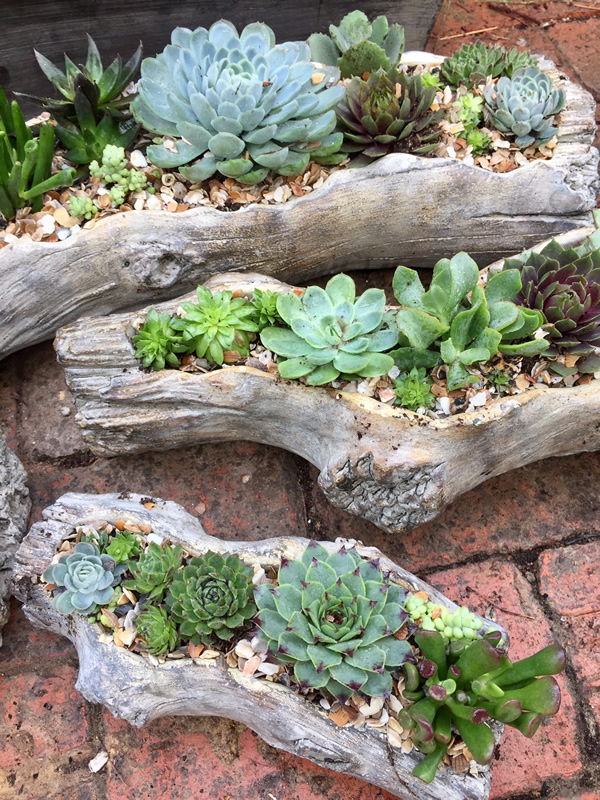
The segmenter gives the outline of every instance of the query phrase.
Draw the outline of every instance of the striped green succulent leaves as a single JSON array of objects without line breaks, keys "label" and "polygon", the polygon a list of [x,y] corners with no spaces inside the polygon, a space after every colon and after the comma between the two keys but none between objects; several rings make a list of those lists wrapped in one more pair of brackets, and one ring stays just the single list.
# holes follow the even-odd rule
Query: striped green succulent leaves
[{"label": "striped green succulent leaves", "polygon": [[265,327],[260,335],[264,346],[286,360],[278,363],[280,375],[287,379],[305,378],[308,385],[322,385],[336,379],[340,374],[351,377],[374,377],[386,374],[394,365],[393,359],[384,353],[398,342],[398,330],[385,314],[385,294],[383,290],[370,288],[356,300],[354,280],[344,274],[339,274],[328,282],[325,289],[314,286],[307,288],[300,297],[293,293],[281,294],[277,301],[277,310],[289,328]]}]

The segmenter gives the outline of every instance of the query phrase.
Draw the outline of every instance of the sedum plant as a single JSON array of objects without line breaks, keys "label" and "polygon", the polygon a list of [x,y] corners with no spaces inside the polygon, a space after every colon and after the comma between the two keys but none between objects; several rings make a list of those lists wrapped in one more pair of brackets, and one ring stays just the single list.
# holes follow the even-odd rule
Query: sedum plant
[{"label": "sedum plant", "polygon": [[222,556],[210,551],[200,557],[194,557],[176,576],[170,587],[166,603],[172,619],[179,624],[179,635],[195,644],[210,644],[216,638],[227,642],[256,615],[256,606],[253,596],[253,570],[242,562],[237,555]]},{"label": "sedum plant", "polygon": [[337,111],[345,139],[343,149],[347,152],[359,152],[370,158],[376,158],[397,151],[425,154],[434,149],[442,132],[438,124],[444,116],[443,110],[431,111],[430,107],[434,100],[436,92],[435,87],[425,87],[419,75],[408,76],[398,72],[393,80],[382,69],[371,74],[366,81],[358,77],[353,78]]},{"label": "sedum plant", "polygon": [[109,192],[112,201],[115,206],[122,205],[128,193],[143,190],[147,184],[147,178],[144,173],[134,169],[128,169],[124,148],[113,145],[107,144],[102,152],[101,164],[96,159],[91,162],[89,168],[91,176],[99,178],[104,185],[113,184]]},{"label": "sedum plant", "polygon": [[540,146],[548,142],[559,130],[553,126],[554,115],[564,107],[566,100],[564,89],[554,89],[550,76],[533,66],[515,71],[513,78],[501,77],[496,86],[486,88],[485,94],[486,107],[493,125],[501,132],[516,135],[515,143],[518,147],[526,148],[532,145]]},{"label": "sedum plant", "polygon": [[537,60],[527,51],[517,51],[516,47],[508,51],[502,46],[486,46],[481,40],[474,43],[464,45],[441,63],[440,72],[444,80],[449,84],[456,87],[461,84],[470,88],[474,85],[485,83],[487,76],[495,78],[501,76],[511,78],[516,70],[535,65]]},{"label": "sedum plant", "polygon": [[171,316],[166,312],[158,313],[154,307],[149,310],[145,323],[133,338],[133,342],[136,347],[135,357],[141,360],[144,368],[152,368],[157,371],[164,369],[167,364],[177,367],[179,363],[176,352],[186,352],[187,348],[182,343],[181,338],[171,325]]},{"label": "sedum plant", "polygon": [[90,197],[82,197],[75,195],[71,195],[69,198],[69,207],[71,216],[76,217],[82,217],[87,220],[91,219],[99,212],[99,208],[95,205]]},{"label": "sedum plant", "polygon": [[201,285],[197,289],[198,303],[184,302],[180,305],[185,315],[171,319],[171,327],[176,331],[180,331],[182,344],[187,348],[187,352],[195,352],[198,357],[205,357],[210,363],[223,364],[225,350],[235,350],[242,356],[247,356],[249,351],[248,333],[258,332],[259,327],[253,319],[255,307],[243,297],[233,298],[231,291],[226,290],[213,292]]},{"label": "sedum plant", "polygon": [[427,376],[424,368],[413,367],[409,372],[401,373],[394,383],[394,390],[397,397],[396,404],[410,410],[415,411],[422,407],[426,409],[434,408],[436,399],[430,390],[434,380]]},{"label": "sedum plant", "polygon": [[328,281],[325,290],[315,286],[308,287],[299,298],[295,293],[281,294],[277,301],[277,310],[289,328],[269,326],[260,333],[263,346],[286,359],[277,363],[282,378],[293,379],[305,376],[308,385],[322,385],[336,379],[340,374],[363,377],[373,377],[386,374],[394,364],[393,359],[382,353],[397,344],[398,331],[389,325],[384,313],[385,297],[383,290],[372,288],[355,300],[355,283],[348,275],[340,274]]},{"label": "sedum plant", "polygon": [[150,606],[142,611],[136,620],[137,633],[145,643],[146,650],[153,655],[161,655],[175,649],[177,642],[177,630],[175,625],[167,615],[166,609]]},{"label": "sedum plant", "polygon": [[436,631],[419,631],[414,638],[424,657],[417,667],[413,664],[404,665],[405,681],[404,698],[414,703],[399,712],[398,719],[405,729],[410,729],[414,746],[426,755],[412,773],[427,783],[432,782],[452,738],[452,728],[456,729],[478,763],[487,764],[492,760],[495,748],[494,734],[487,722],[495,719],[517,729],[528,738],[533,736],[542,721],[542,716],[556,714],[560,706],[560,689],[552,676],[565,670],[565,652],[559,645],[552,645],[527,658],[513,664],[498,647],[498,631],[470,643],[452,642],[448,653],[443,636]]},{"label": "sedum plant", "polygon": [[406,592],[397,585],[389,583],[378,562],[362,560],[354,548],[329,554],[326,549],[315,541],[311,541],[299,560],[282,560],[278,575],[278,586],[262,585],[254,590],[259,613],[256,619],[260,636],[268,643],[271,654],[284,663],[293,664],[295,677],[302,691],[324,689],[343,702],[359,691],[369,696],[389,696],[392,686],[391,673],[406,661],[413,659],[412,650],[407,641],[394,637],[408,616],[402,607]]},{"label": "sedum plant", "polygon": [[72,552],[61,557],[57,563],[50,566],[43,572],[43,580],[65,589],[54,596],[54,605],[62,614],[70,614],[77,611],[83,614],[93,614],[99,605],[106,605],[113,597],[113,587],[119,584],[122,574],[126,568],[125,564],[117,565],[110,555],[102,554],[93,543],[81,542],[75,545]]},{"label": "sedum plant", "polygon": [[133,558],[141,554],[142,548],[140,543],[133,533],[126,531],[118,532],[112,537],[110,542],[103,552],[115,559],[116,563],[126,563]]},{"label": "sedum plant", "polygon": [[418,594],[410,594],[404,606],[412,621],[416,623],[422,630],[437,631],[442,635],[446,647],[451,641],[472,640],[480,637],[478,632],[485,623],[465,606],[453,612],[443,606],[418,596]]},{"label": "sedum plant", "polygon": [[306,43],[299,42],[276,45],[274,32],[264,23],[252,23],[239,33],[232,23],[222,19],[207,29],[200,27],[195,30],[176,28],[164,52],[143,62],[137,97],[131,106],[135,117],[147,129],[163,137],[171,137],[165,142],[149,146],[147,153],[152,163],[165,168],[177,167],[188,180],[195,182],[210,178],[217,172],[247,184],[254,184],[264,179],[270,169],[282,175],[297,175],[303,172],[311,160],[334,165],[345,158],[339,151],[343,137],[334,131],[336,122],[334,109],[343,95],[344,88],[336,85],[339,71],[331,67],[318,67],[310,62],[310,50]]},{"label": "sedum plant", "polygon": [[167,544],[162,546],[152,541],[146,550],[137,561],[129,562],[129,570],[133,577],[123,582],[123,586],[146,596],[149,601],[154,600],[160,604],[167,588],[174,578],[175,574],[181,565],[183,549],[180,544],[174,547]]},{"label": "sedum plant", "polygon": [[0,87],[0,213],[8,220],[15,216],[16,210],[30,205],[34,212],[42,209],[44,193],[62,186],[71,186],[76,174],[74,169],[65,169],[51,176],[54,145],[54,128],[48,124],[41,124],[39,131],[39,136],[35,139],[30,128],[26,125],[22,111],[16,101],[9,105],[4,92]]},{"label": "sedum plant", "polygon": [[404,27],[395,23],[390,25],[385,16],[378,16],[371,24],[363,12],[356,10],[346,15],[337,26],[329,25],[330,35],[319,33],[312,34],[308,40],[312,61],[339,67],[342,78],[349,78],[357,75],[361,76],[366,72],[371,73],[381,69],[388,72],[398,65],[404,49]]}]

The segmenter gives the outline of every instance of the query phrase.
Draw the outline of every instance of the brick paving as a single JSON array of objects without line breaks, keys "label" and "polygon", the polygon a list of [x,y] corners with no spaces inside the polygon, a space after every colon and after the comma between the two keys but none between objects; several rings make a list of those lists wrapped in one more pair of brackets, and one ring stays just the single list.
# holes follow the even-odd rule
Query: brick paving
[{"label": "brick paving", "polygon": [[[481,485],[452,504],[440,518],[402,537],[386,535],[365,521],[334,511],[316,487],[317,470],[293,455],[270,447],[244,443],[226,443],[110,460],[94,458],[85,448],[73,419],[73,409],[50,344],[46,342],[3,361],[0,374],[0,428],[29,471],[34,520],[64,491],[139,491],[179,502],[199,516],[207,532],[231,539],[258,539],[285,534],[321,537],[351,536],[376,546],[462,604],[496,617],[512,635],[514,656],[523,657],[554,640],[563,644],[569,657],[561,711],[529,741],[507,730],[492,771],[492,799],[600,800],[600,595],[598,569],[600,562],[600,455],[586,454],[538,462]],[[215,718],[158,720],[138,730],[83,700],[75,690],[77,659],[70,642],[31,627],[15,604],[0,655],[0,800],[242,800],[391,800],[388,793],[272,749],[241,724]],[[559,66],[598,97],[600,92],[600,4],[595,0],[557,2],[454,0],[443,4],[428,49],[446,54],[462,43],[477,39],[468,32],[485,28],[484,41],[523,46],[550,55]],[[109,764],[95,776],[88,770],[88,761],[103,748],[109,752]],[[358,274],[360,284],[389,285],[389,273]]]}]

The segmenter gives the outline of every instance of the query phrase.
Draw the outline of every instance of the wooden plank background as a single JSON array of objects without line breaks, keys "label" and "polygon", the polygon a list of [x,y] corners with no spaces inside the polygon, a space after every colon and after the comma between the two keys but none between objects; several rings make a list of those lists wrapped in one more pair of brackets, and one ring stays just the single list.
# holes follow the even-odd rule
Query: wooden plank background
[{"label": "wooden plank background", "polygon": [[[141,39],[145,55],[151,56],[162,50],[169,41],[171,30],[178,25],[192,28],[209,25],[221,17],[231,20],[240,28],[251,21],[264,21],[274,29],[278,41],[306,39],[313,31],[326,31],[330,23],[337,23],[347,13],[358,7],[365,11],[370,19],[379,14],[386,14],[389,21],[403,24],[406,29],[406,49],[423,49],[443,0],[293,0],[134,0],[2,0],[0,4],[2,31],[0,38],[0,85],[5,89],[43,95],[55,92],[40,70],[33,54],[34,47],[64,69],[62,54],[65,50],[76,63],[84,61],[87,48],[85,33],[89,32],[98,44],[105,66],[118,53],[127,60]],[[36,105],[27,105],[27,109],[34,110]]]}]

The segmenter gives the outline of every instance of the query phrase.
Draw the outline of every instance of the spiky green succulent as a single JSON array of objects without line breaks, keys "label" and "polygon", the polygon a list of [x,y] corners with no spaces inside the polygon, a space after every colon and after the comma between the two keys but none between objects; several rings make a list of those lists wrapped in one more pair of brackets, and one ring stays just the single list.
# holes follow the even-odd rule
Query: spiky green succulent
[{"label": "spiky green succulent", "polygon": [[478,284],[479,272],[477,265],[466,253],[459,253],[450,260],[444,258],[435,265],[429,290],[425,292],[417,272],[405,267],[398,267],[393,279],[394,294],[402,307],[395,318],[401,334],[400,347],[391,354],[400,369],[408,370],[414,367],[433,367],[441,360],[448,365],[447,387],[450,391],[480,379],[469,373],[467,367],[479,361],[488,361],[498,352],[514,355],[536,355],[547,349],[548,345],[543,339],[532,338],[543,322],[543,314],[518,306],[512,301],[521,289],[520,272],[513,270],[491,277],[485,288]]},{"label": "spiky green succulent", "polygon": [[565,670],[565,652],[559,645],[552,645],[527,658],[512,664],[499,647],[500,631],[490,632],[474,642],[453,641],[448,650],[443,636],[436,631],[419,631],[414,638],[424,658],[418,665],[404,664],[405,682],[404,699],[414,704],[399,711],[398,719],[405,729],[409,729],[414,746],[426,755],[412,773],[427,783],[432,781],[451,741],[453,727],[457,731],[478,763],[487,765],[493,757],[495,748],[494,734],[486,721],[497,720],[516,728],[527,737],[532,737],[541,723],[542,715],[556,715],[560,706],[560,689],[552,676]]},{"label": "spiky green succulent", "polygon": [[337,111],[345,139],[343,150],[347,152],[359,153],[370,158],[377,158],[392,152],[409,152],[417,154],[426,154],[435,148],[442,132],[438,125],[444,114],[443,110],[431,111],[430,107],[435,97],[436,87],[425,87],[419,75],[410,76],[399,72],[393,80],[382,70],[371,73],[366,81],[358,77],[353,78]]},{"label": "spiky green succulent", "polygon": [[389,71],[398,65],[404,49],[404,27],[395,23],[390,25],[385,16],[378,16],[371,24],[363,12],[356,10],[346,15],[337,26],[329,25],[330,35],[319,33],[312,34],[308,40],[312,61],[339,67],[342,78],[349,78],[357,75],[361,76],[366,72],[370,73],[381,69]]},{"label": "spiky green succulent", "polygon": [[248,333],[258,332],[259,328],[253,317],[256,308],[249,301],[242,297],[233,298],[231,291],[226,290],[213,292],[200,285],[197,289],[198,303],[186,302],[180,303],[185,316],[172,318],[171,327],[175,330],[181,332],[182,344],[186,346],[188,352],[195,352],[198,357],[204,357],[211,363],[222,365],[224,360],[224,350],[235,350],[242,356],[247,356],[249,351],[249,342]]},{"label": "spiky green succulent", "polygon": [[539,252],[526,251],[515,257],[505,259],[503,270],[519,270],[522,282],[522,289],[516,299],[521,304],[542,313],[545,319],[544,329],[551,344],[548,355],[556,355],[561,349],[574,355],[587,356],[577,362],[576,371],[595,372],[600,368],[600,362],[595,355],[595,348],[600,347],[600,231],[596,231],[579,246],[564,248],[554,239]]},{"label": "spiky green succulent", "polygon": [[487,88],[485,92],[486,107],[493,125],[501,132],[516,135],[515,143],[518,147],[526,148],[532,145],[540,146],[546,143],[559,131],[554,125],[554,115],[564,107],[566,100],[565,91],[561,88],[554,88],[551,77],[534,66],[515,71],[512,79],[503,76],[495,86]]},{"label": "spiky green succulent", "polygon": [[465,606],[453,612],[441,605],[410,593],[406,601],[405,608],[413,622],[417,623],[422,630],[438,631],[443,637],[446,645],[451,641],[462,640],[471,640],[479,638],[480,634],[476,633],[483,627],[484,622]]},{"label": "spiky green succulent", "polygon": [[146,650],[153,655],[161,655],[175,649],[178,637],[176,627],[172,620],[168,618],[166,609],[153,606],[144,609],[137,618],[136,623],[137,633],[144,643]]},{"label": "spiky green succulent", "polygon": [[156,371],[164,369],[166,364],[176,367],[180,364],[176,353],[187,352],[187,347],[182,343],[182,339],[171,324],[172,318],[167,312],[158,313],[154,307],[149,310],[146,320],[138,332],[133,338],[133,342],[136,347],[135,357],[141,360],[144,368],[152,367]]},{"label": "spiky green succulent", "polygon": [[132,578],[123,582],[123,586],[139,593],[147,595],[148,602],[154,600],[159,604],[162,600],[165,592],[181,565],[183,549],[180,544],[174,547],[166,543],[161,546],[155,542],[151,542],[145,552],[140,556],[138,560],[129,562],[129,568]]},{"label": "spiky green succulent", "polygon": [[107,604],[113,598],[113,588],[119,583],[127,565],[117,563],[110,555],[102,554],[93,543],[81,542],[75,545],[72,552],[61,557],[57,563],[50,566],[44,571],[43,578],[46,582],[55,584],[60,589],[64,587],[63,591],[56,592],[53,599],[56,609],[65,615],[77,611],[83,614],[93,614],[99,605]]},{"label": "spiky green succulent", "polygon": [[315,286],[308,287],[299,298],[295,293],[281,294],[277,301],[278,312],[289,328],[267,327],[260,333],[263,346],[287,359],[278,363],[280,375],[288,380],[305,376],[308,385],[322,385],[336,379],[340,374],[363,377],[373,377],[386,374],[394,364],[393,359],[382,352],[392,348],[397,342],[398,332],[384,315],[385,297],[383,290],[372,288],[355,300],[355,283],[348,275],[338,274],[327,283],[325,290]]},{"label": "spiky green succulent", "polygon": [[426,409],[435,407],[436,399],[430,390],[434,380],[427,376],[424,368],[413,367],[409,372],[401,373],[399,377],[394,381],[394,389],[397,398],[395,403],[407,409],[414,411],[422,407]]},{"label": "spiky green succulent", "polygon": [[485,83],[487,76],[495,78],[502,75],[510,78],[516,70],[535,65],[537,60],[527,51],[519,51],[515,48],[508,50],[498,45],[486,46],[481,40],[474,43],[464,45],[443,62],[440,69],[443,79],[452,86],[464,85],[470,88],[474,85]]},{"label": "spiky green succulent", "polygon": [[278,586],[261,585],[254,591],[259,614],[256,618],[260,636],[266,641],[273,656],[284,663],[293,665],[295,678],[302,690],[324,689],[343,702],[356,691],[370,696],[389,696],[392,688],[391,673],[406,661],[413,658],[410,644],[393,636],[408,618],[403,606],[406,591],[389,581],[376,560],[368,561],[361,558],[355,550],[342,548],[331,555],[321,544],[311,541],[299,560],[282,559],[278,575]]},{"label": "spiky green succulent", "polygon": [[259,331],[270,325],[283,322],[277,309],[277,301],[280,293],[269,290],[254,289],[253,293],[252,302],[255,310],[254,319],[258,326]]},{"label": "spiky green succulent", "polygon": [[141,553],[142,548],[140,543],[134,534],[128,531],[118,532],[114,534],[104,552],[108,555],[115,559],[116,563],[125,563]]},{"label": "spiky green succulent", "polygon": [[482,119],[484,102],[482,96],[474,95],[471,91],[459,96],[453,105],[456,110],[458,121],[462,123],[466,133],[478,127]]},{"label": "spiky green succulent", "polygon": [[216,639],[228,641],[245,627],[257,611],[253,595],[253,570],[242,562],[237,555],[232,554],[224,556],[209,551],[202,556],[192,558],[182,571],[177,574],[169,589],[166,604],[172,619],[179,624],[180,635],[196,644],[211,644]]},{"label": "spiky green succulent", "polygon": [[30,206],[34,212],[42,209],[44,192],[72,184],[76,173],[74,169],[70,168],[51,175],[54,146],[54,128],[48,124],[40,125],[38,138],[34,137],[30,128],[25,123],[25,118],[16,100],[9,105],[4,92],[0,87],[0,213],[7,220],[13,218],[17,209]]},{"label": "spiky green succulent", "polygon": [[491,142],[491,138],[486,131],[475,128],[467,132],[466,136],[467,144],[472,147],[472,154],[475,156],[482,155],[489,146]]},{"label": "spiky green succulent", "polygon": [[343,95],[343,87],[336,85],[340,71],[331,67],[318,67],[311,63],[308,44],[300,42],[276,44],[274,32],[262,22],[245,26],[240,35],[232,23],[222,19],[207,29],[200,27],[195,30],[175,28],[171,41],[162,54],[144,60],[138,94],[132,105],[133,113],[146,129],[170,138],[166,143],[150,145],[147,152],[151,162],[163,168],[177,167],[186,178],[194,182],[206,180],[217,172],[249,185],[264,180],[269,170],[285,175],[297,175],[303,172],[311,159],[320,163],[338,163],[344,158],[338,152],[342,142],[342,135],[335,132],[335,107]]},{"label": "spiky green succulent", "polygon": [[99,212],[99,208],[95,205],[90,197],[80,197],[76,195],[71,195],[69,198],[69,206],[70,214],[75,217],[82,217],[87,220],[91,219]]}]

